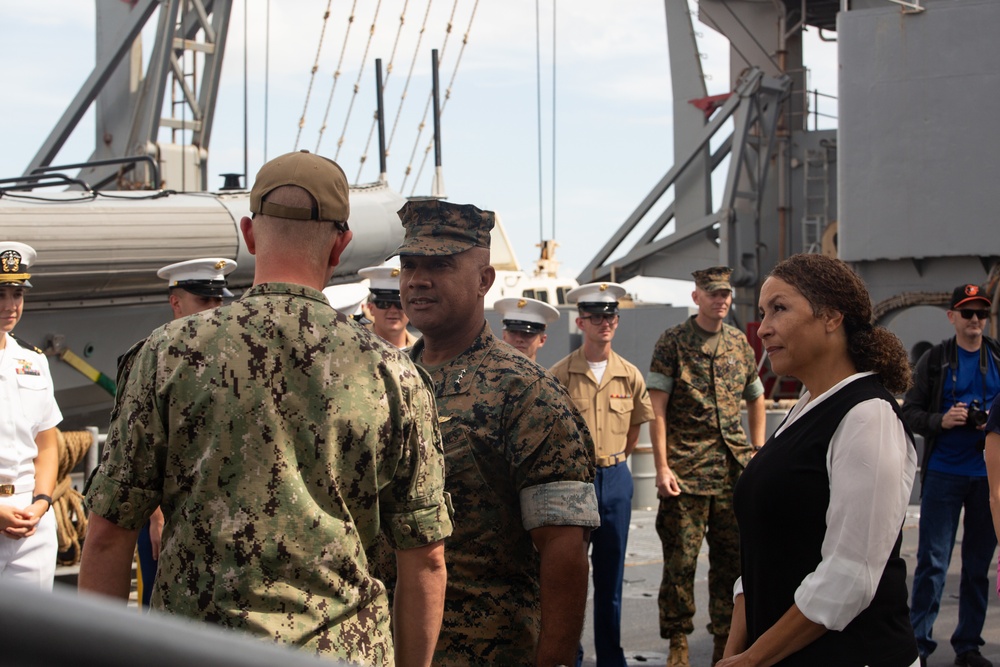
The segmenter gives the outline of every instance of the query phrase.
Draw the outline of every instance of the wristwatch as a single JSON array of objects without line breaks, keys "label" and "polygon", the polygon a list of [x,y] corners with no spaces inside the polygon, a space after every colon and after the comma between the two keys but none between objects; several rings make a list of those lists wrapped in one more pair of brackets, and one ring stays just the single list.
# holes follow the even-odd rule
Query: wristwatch
[{"label": "wristwatch", "polygon": [[52,507],[53,503],[53,499],[49,495],[41,494],[37,494],[33,496],[32,503],[34,503],[40,500],[45,500],[48,505],[46,512]]}]

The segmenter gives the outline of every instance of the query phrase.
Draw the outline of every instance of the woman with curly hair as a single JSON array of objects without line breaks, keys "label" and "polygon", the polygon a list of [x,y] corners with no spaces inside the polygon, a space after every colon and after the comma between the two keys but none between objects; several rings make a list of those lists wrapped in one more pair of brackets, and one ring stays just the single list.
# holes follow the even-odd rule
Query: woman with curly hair
[{"label": "woman with curly hair", "polygon": [[872,303],[863,281],[843,262],[819,255],[796,255],[778,264],[763,283],[760,293],[760,336],[775,373],[799,378],[806,391],[773,435],[745,469],[735,489],[734,504],[739,525],[742,575],[737,583],[731,633],[720,667],[769,665],[823,667],[904,667],[920,664],[908,614],[905,564],[899,555],[902,525],[916,470],[914,445],[893,396],[906,390],[911,380],[907,355],[900,341],[886,329],[872,325]]}]

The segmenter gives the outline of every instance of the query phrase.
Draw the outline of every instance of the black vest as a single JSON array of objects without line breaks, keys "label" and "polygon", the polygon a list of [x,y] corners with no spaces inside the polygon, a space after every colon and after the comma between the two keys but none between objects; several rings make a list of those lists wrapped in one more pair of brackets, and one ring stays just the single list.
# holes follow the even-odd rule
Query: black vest
[{"label": "black vest", "polygon": [[[848,411],[860,403],[875,397],[889,402],[899,417],[898,404],[873,375],[855,380],[814,407],[777,437],[772,437],[747,466],[735,487],[734,504],[739,526],[743,583],[749,646],[768,629],[794,604],[794,593],[805,577],[819,566],[830,496],[826,458],[831,438]],[[808,646],[777,664],[783,667],[906,667],[917,659],[917,650],[908,612],[905,562],[900,558],[901,532],[884,570],[872,603],[842,631],[830,631]]]}]

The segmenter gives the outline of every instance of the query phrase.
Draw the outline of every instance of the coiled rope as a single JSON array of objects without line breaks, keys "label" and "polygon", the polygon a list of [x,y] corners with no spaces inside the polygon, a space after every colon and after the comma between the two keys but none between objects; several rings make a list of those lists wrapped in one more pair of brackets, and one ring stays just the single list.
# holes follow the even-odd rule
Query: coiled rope
[{"label": "coiled rope", "polygon": [[94,442],[93,434],[89,431],[74,431],[62,432],[57,429],[58,457],[57,484],[53,494],[53,510],[57,524],[58,546],[57,561],[59,565],[70,566],[78,563],[81,555],[81,543],[85,537],[88,523],[83,505],[83,496],[77,489],[73,488],[70,473],[82,460]]}]

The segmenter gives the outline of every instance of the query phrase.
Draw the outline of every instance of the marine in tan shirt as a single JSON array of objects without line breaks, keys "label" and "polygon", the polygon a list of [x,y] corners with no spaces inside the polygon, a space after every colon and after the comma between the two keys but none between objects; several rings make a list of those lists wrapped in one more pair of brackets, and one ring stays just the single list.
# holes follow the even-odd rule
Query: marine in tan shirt
[{"label": "marine in tan shirt", "polygon": [[555,365],[550,371],[568,390],[573,401],[583,416],[593,437],[597,468],[595,482],[601,525],[591,533],[591,554],[594,589],[594,638],[598,665],[625,666],[625,660],[620,639],[621,593],[634,483],[626,461],[638,441],[640,425],[653,419],[652,407],[641,371],[610,348],[619,323],[618,300],[625,295],[625,288],[613,283],[594,283],[581,286],[568,292],[567,299],[578,306],[577,326],[583,334],[583,345]]}]

